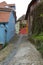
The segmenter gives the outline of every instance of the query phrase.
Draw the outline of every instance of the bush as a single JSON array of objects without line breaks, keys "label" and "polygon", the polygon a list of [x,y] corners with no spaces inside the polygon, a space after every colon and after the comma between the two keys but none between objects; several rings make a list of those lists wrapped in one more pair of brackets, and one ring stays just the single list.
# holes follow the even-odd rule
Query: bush
[{"label": "bush", "polygon": [[28,39],[33,43],[31,44],[34,44],[37,49],[42,55],[43,58],[43,36],[42,35],[43,33],[42,33],[38,35],[32,35],[31,38]]}]

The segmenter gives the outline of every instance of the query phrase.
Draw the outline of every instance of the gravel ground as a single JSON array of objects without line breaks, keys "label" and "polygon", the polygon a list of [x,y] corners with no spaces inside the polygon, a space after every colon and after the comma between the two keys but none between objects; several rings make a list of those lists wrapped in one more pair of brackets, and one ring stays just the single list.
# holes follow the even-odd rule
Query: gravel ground
[{"label": "gravel ground", "polygon": [[6,58],[2,63],[1,61],[0,65],[43,65],[43,60],[40,54],[36,49],[34,45],[33,45],[27,40],[27,36],[23,35],[20,35],[20,37],[16,45],[16,47],[13,51],[8,58]]}]

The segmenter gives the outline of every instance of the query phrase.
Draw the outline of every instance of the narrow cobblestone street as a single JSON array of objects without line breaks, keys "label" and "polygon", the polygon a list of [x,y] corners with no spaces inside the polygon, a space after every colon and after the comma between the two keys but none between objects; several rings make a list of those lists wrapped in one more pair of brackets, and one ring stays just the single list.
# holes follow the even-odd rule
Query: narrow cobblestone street
[{"label": "narrow cobblestone street", "polygon": [[43,65],[43,59],[41,57],[40,53],[36,50],[35,46],[30,43],[27,39],[27,35],[20,35],[19,40],[18,39],[16,46],[15,44],[16,47],[12,52],[4,61],[0,62],[0,65]]},{"label": "narrow cobblestone street", "polygon": [[0,0],[0,65],[43,65],[43,0]]}]

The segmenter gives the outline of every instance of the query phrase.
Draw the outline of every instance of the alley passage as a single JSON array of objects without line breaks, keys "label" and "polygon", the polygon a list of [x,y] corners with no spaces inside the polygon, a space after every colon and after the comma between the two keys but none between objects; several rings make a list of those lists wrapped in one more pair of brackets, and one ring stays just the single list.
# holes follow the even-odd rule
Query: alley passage
[{"label": "alley passage", "polygon": [[27,35],[20,35],[19,41],[18,39],[16,46],[15,44],[16,48],[16,50],[15,48],[11,54],[10,54],[8,58],[6,58],[2,63],[1,61],[0,65],[43,65],[43,61],[40,54],[36,49],[35,46],[30,43],[27,39]]}]

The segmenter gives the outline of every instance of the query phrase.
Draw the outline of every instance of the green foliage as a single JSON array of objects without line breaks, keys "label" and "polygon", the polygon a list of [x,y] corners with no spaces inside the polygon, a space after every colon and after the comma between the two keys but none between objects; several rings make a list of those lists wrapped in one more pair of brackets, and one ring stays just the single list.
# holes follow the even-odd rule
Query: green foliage
[{"label": "green foliage", "polygon": [[26,27],[26,24],[20,24],[20,28],[22,28]]},{"label": "green foliage", "polygon": [[43,41],[43,36],[41,35],[37,35],[39,36],[33,36],[34,39],[38,40]]},{"label": "green foliage", "polygon": [[34,34],[31,36],[32,37],[28,39],[33,43],[31,44],[34,44],[37,49],[42,55],[43,57],[43,32],[38,35]]},{"label": "green foliage", "polygon": [[37,50],[39,50],[43,57],[43,33],[42,33],[37,36],[32,35],[34,36],[31,37],[37,41],[34,41],[35,47],[36,45]]},{"label": "green foliage", "polygon": [[35,34],[41,34],[39,33],[43,32],[43,3],[39,4],[34,10],[35,11],[32,11],[33,18],[32,27],[32,33]]}]

